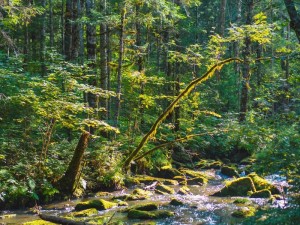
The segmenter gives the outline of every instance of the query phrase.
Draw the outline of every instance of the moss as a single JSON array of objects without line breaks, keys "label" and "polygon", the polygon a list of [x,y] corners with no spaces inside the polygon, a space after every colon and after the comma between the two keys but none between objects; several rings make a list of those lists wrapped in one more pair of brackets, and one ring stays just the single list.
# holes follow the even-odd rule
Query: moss
[{"label": "moss", "polygon": [[130,195],[131,194],[127,194],[123,195],[120,195],[112,197],[111,200],[123,200],[127,199]]},{"label": "moss", "polygon": [[181,172],[187,176],[187,178],[192,178],[205,177],[205,175],[202,175],[204,174],[198,171],[195,171],[187,169],[181,169],[180,172]]},{"label": "moss", "polygon": [[98,210],[104,210],[109,209],[113,207],[117,206],[117,204],[112,202],[111,202],[101,199],[97,200],[94,200],[83,202],[78,203],[75,207],[75,211],[76,209],[77,211],[86,209],[95,208]]},{"label": "moss", "polygon": [[69,215],[72,217],[86,217],[98,214],[98,212],[96,208],[89,208],[91,209],[81,210],[83,211],[74,212]]},{"label": "moss", "polygon": [[134,225],[155,225],[158,223],[154,222],[148,221],[150,222],[146,221],[148,222],[139,223],[141,222],[137,223],[132,224]]},{"label": "moss", "polygon": [[151,184],[157,181],[158,182],[164,183],[166,185],[178,185],[178,181],[177,181],[173,179],[167,179],[155,177],[147,176],[137,176],[136,179],[140,182],[138,183],[143,183],[147,185],[150,184]]},{"label": "moss", "polygon": [[128,218],[133,219],[160,219],[169,217],[174,216],[174,213],[166,210],[162,210],[150,211],[151,212],[146,211],[134,210],[130,210],[128,213]]},{"label": "moss", "polygon": [[50,222],[43,220],[36,220],[32,221],[23,223],[23,225],[58,225],[55,223]]},{"label": "moss", "polygon": [[162,167],[157,174],[157,176],[161,178],[172,179],[176,176],[181,176],[182,174],[181,172],[174,168],[166,167]]},{"label": "moss", "polygon": [[173,179],[179,182],[186,181],[186,177],[184,176],[175,176]]},{"label": "moss", "polygon": [[224,176],[225,175],[229,177],[239,177],[239,175],[235,168],[233,167],[228,166],[224,166],[221,168],[221,172]]},{"label": "moss", "polygon": [[127,196],[125,200],[131,201],[134,200],[142,200],[147,199],[153,194],[149,191],[144,190],[139,188],[138,188],[136,189],[135,189],[131,195]]},{"label": "moss", "polygon": [[170,202],[169,204],[171,205],[178,206],[183,205],[185,204],[181,201],[177,199],[173,198]]},{"label": "moss", "polygon": [[96,224],[94,225],[102,224],[106,224],[104,223],[107,219],[107,217],[101,216],[97,216],[89,218],[88,219],[83,222],[85,222],[89,224]]},{"label": "moss", "polygon": [[205,160],[203,159],[199,161],[196,165],[196,167],[203,169],[217,169],[221,168],[221,167],[223,163],[221,161],[209,160]]},{"label": "moss", "polygon": [[153,203],[140,204],[133,206],[128,209],[128,211],[133,210],[146,211],[150,211],[157,210],[158,208],[158,204],[153,202]]},{"label": "moss", "polygon": [[257,190],[261,190],[266,189],[270,190],[272,194],[280,194],[280,192],[278,188],[274,185],[270,183],[266,180],[263,178],[262,178],[255,173],[252,173],[247,176],[250,177],[252,179],[255,186]]},{"label": "moss", "polygon": [[117,202],[118,206],[128,206],[129,204],[127,202],[123,201],[119,201]]},{"label": "moss", "polygon": [[235,199],[233,203],[236,204],[250,204],[251,202],[249,199],[245,198],[237,198],[239,199]]},{"label": "moss", "polygon": [[272,196],[270,190],[266,189],[262,189],[264,190],[260,190],[255,192],[250,195],[250,198],[270,198]]},{"label": "moss", "polygon": [[244,159],[240,162],[240,165],[251,165],[255,163],[256,159],[249,157],[248,157]]},{"label": "moss", "polygon": [[156,190],[166,193],[170,194],[174,194],[175,192],[176,191],[172,188],[162,184],[158,184],[160,185],[157,185],[155,190]]},{"label": "moss", "polygon": [[245,207],[241,208],[235,211],[231,214],[233,217],[242,218],[251,217],[249,216],[254,216],[255,212],[256,211],[254,207]]},{"label": "moss", "polygon": [[178,191],[177,194],[183,195],[187,195],[191,193],[189,188],[186,186],[181,187]]},{"label": "moss", "polygon": [[16,214],[2,214],[4,215],[0,215],[0,219],[4,219],[16,217]]},{"label": "moss", "polygon": [[188,179],[187,182],[188,185],[202,185],[207,183],[209,181],[204,177],[195,177],[197,178]]},{"label": "moss", "polygon": [[242,177],[226,183],[226,186],[219,191],[212,195],[215,196],[223,197],[226,196],[247,196],[249,191],[255,192],[256,190],[252,180],[250,177]]},{"label": "moss", "polygon": [[132,187],[132,186],[140,184],[140,183],[139,179],[135,177],[127,176],[126,178],[125,176],[124,183],[126,187],[131,187]]},{"label": "moss", "polygon": [[108,196],[112,194],[108,192],[97,192],[95,196],[98,197]]}]

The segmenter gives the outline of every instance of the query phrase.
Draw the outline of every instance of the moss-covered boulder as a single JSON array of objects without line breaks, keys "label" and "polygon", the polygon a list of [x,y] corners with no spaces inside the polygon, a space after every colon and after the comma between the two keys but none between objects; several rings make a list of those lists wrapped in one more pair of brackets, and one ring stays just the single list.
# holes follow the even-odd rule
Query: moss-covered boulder
[{"label": "moss-covered boulder", "polygon": [[133,210],[146,211],[150,211],[157,210],[159,205],[157,204],[159,203],[155,203],[153,202],[151,203],[139,204],[131,207],[126,210],[127,211]]},{"label": "moss-covered boulder", "polygon": [[49,222],[44,220],[38,219],[40,220],[36,220],[32,221],[23,223],[22,225],[58,225],[55,223]]},{"label": "moss-covered boulder", "polygon": [[130,195],[131,194],[127,194],[123,195],[117,195],[111,198],[111,200],[123,200],[127,199]]},{"label": "moss-covered boulder", "polygon": [[112,194],[108,192],[98,192],[94,195],[97,197],[99,197],[108,196]]},{"label": "moss-covered boulder", "polygon": [[199,185],[203,186],[202,185],[207,183],[207,179],[204,177],[197,177],[195,178],[187,179],[187,184],[190,185]]},{"label": "moss-covered boulder", "polygon": [[138,188],[136,189],[135,189],[131,195],[127,196],[127,198],[125,200],[131,201],[136,200],[142,200],[147,199],[153,194],[149,191]]},{"label": "moss-covered boulder", "polygon": [[246,157],[248,158],[243,158],[245,159],[241,160],[240,165],[251,165],[255,163],[256,159],[255,159],[251,157]]},{"label": "moss-covered boulder", "polygon": [[190,178],[204,177],[206,176],[202,173],[201,172],[187,169],[180,169],[180,172],[184,174],[186,177],[187,178],[189,179]]},{"label": "moss-covered boulder", "polygon": [[227,176],[230,177],[239,177],[239,175],[237,171],[234,167],[227,166],[223,166],[222,168],[221,166],[221,172],[222,174]]},{"label": "moss-covered boulder", "polygon": [[184,205],[184,203],[180,200],[174,198],[172,199],[171,200],[169,204],[172,205],[177,206]]},{"label": "moss-covered boulder", "polygon": [[191,194],[190,189],[186,186],[181,187],[178,191],[177,194],[182,195],[186,195]]},{"label": "moss-covered boulder", "polygon": [[138,180],[139,183],[142,183],[146,185],[153,184],[154,182],[158,182],[162,183],[166,185],[178,185],[178,181],[174,179],[168,179],[156,177],[147,176],[143,175],[144,176],[138,175],[140,176],[136,176],[135,179]]},{"label": "moss-covered boulder", "polygon": [[73,212],[69,215],[72,217],[87,217],[98,214],[98,210],[95,208],[89,208],[91,209],[82,210],[77,212]]},{"label": "moss-covered boulder", "polygon": [[118,206],[128,206],[129,204],[127,202],[123,201],[117,201]]},{"label": "moss-covered boulder", "polygon": [[181,172],[176,169],[169,166],[165,166],[165,167],[160,168],[159,173],[158,171],[157,176],[161,178],[172,179],[176,176],[182,176],[183,174]]},{"label": "moss-covered boulder", "polygon": [[97,199],[99,200],[94,200],[82,202],[79,203],[75,206],[75,210],[78,211],[88,209],[94,208],[98,210],[104,210],[109,209],[113,207],[117,206],[117,203],[107,201],[102,199]]},{"label": "moss-covered boulder", "polygon": [[250,195],[250,198],[271,198],[272,195],[271,194],[270,190],[266,189],[262,189],[264,190],[260,190],[255,192]]},{"label": "moss-covered boulder", "polygon": [[205,160],[203,159],[199,161],[196,165],[196,167],[203,169],[220,169],[223,163],[221,161],[215,160]]},{"label": "moss-covered boulder", "polygon": [[0,215],[0,219],[5,219],[12,218],[17,216],[17,214],[2,214],[4,215]]},{"label": "moss-covered boulder", "polygon": [[252,216],[254,216],[256,209],[254,207],[248,206],[249,207],[244,207],[240,208],[232,213],[231,215],[234,217],[239,218],[244,218]]},{"label": "moss-covered boulder", "polygon": [[257,191],[261,190],[266,189],[270,190],[272,194],[281,194],[278,188],[274,185],[270,183],[265,179],[259,176],[255,173],[252,173],[247,176],[250,177],[252,179]]},{"label": "moss-covered boulder", "polygon": [[245,205],[253,203],[252,202],[252,201],[246,198],[238,198],[234,200],[233,203],[239,205]]},{"label": "moss-covered boulder", "polygon": [[130,210],[128,213],[128,218],[133,219],[161,219],[174,216],[174,213],[170,211],[166,210],[147,211],[136,210]]},{"label": "moss-covered boulder", "polygon": [[175,194],[175,190],[172,188],[168,186],[161,184],[160,184],[156,186],[155,190],[158,191],[169,194]]},{"label": "moss-covered boulder", "polygon": [[256,190],[252,180],[250,177],[242,177],[226,183],[224,188],[223,188],[219,191],[213,194],[213,196],[225,197],[226,196],[247,196],[249,192],[255,192]]}]

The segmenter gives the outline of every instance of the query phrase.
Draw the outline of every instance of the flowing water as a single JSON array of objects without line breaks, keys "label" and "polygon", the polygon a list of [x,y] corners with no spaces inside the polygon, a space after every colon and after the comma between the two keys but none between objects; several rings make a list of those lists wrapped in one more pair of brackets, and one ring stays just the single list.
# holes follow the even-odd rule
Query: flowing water
[{"label": "flowing water", "polygon": [[[127,218],[127,213],[121,212],[121,209],[127,207],[117,207],[109,210],[99,211],[99,215],[105,216],[108,220],[112,217],[111,222],[116,221],[121,221],[125,224],[129,225],[138,224],[146,224],[152,222],[158,225],[167,225],[171,224],[176,225],[214,225],[241,224],[242,219],[238,219],[231,216],[232,212],[240,207],[232,203],[237,197],[215,197],[209,196],[222,188],[225,177],[222,177],[216,170],[207,170],[204,172],[213,177],[208,184],[202,186],[196,185],[192,185],[188,186],[192,194],[186,195],[163,195],[153,194],[150,199],[137,201],[129,201],[129,206],[131,206],[142,203],[155,202],[159,204],[161,209],[166,209],[175,212],[175,216],[170,218],[152,221],[148,220],[133,220]],[[40,213],[59,216],[72,211],[77,203],[83,200],[88,200],[95,199],[95,197],[84,199],[79,199],[62,202],[59,202],[44,206]],[[13,217],[0,219],[0,224],[6,225],[13,224],[22,224],[25,222],[38,219],[38,216],[24,211],[6,211],[1,214],[17,214]],[[133,189],[129,189],[121,192],[119,191],[113,192],[108,196],[102,197],[100,198],[108,200],[114,196],[122,195],[127,193],[131,193]],[[173,206],[168,204],[172,198],[176,198],[186,203],[182,206]],[[267,204],[267,200],[263,199],[250,199],[254,204],[262,206]],[[181,186],[171,186],[177,191]],[[283,201],[277,201],[276,204],[283,204]]]}]

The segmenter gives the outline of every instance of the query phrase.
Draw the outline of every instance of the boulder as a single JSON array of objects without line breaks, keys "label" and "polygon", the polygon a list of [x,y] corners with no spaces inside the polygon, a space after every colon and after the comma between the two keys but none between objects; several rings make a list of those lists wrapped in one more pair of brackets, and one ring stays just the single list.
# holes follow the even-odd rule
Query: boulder
[{"label": "boulder", "polygon": [[98,210],[104,210],[109,209],[113,207],[117,206],[117,203],[111,202],[101,199],[97,200],[94,200],[82,202],[78,203],[75,207],[75,210],[78,211],[88,209],[94,208]]},{"label": "boulder", "polygon": [[250,195],[250,198],[271,198],[272,196],[270,190],[266,189],[262,189],[264,190],[260,190],[255,192]]},{"label": "boulder", "polygon": [[133,219],[160,219],[174,216],[174,213],[170,211],[164,210],[148,211],[134,210],[130,210],[128,213],[128,218]]},{"label": "boulder", "polygon": [[235,199],[233,203],[239,205],[244,205],[252,203],[253,202],[246,198],[237,198],[239,199]]},{"label": "boulder", "polygon": [[157,174],[157,176],[161,178],[172,179],[176,176],[180,176],[183,174],[176,169],[169,166],[165,166],[165,167],[160,168],[160,170]]},{"label": "boulder", "polygon": [[136,200],[142,200],[147,199],[153,194],[149,191],[144,190],[139,188],[138,188],[136,189],[135,189],[131,195],[127,196],[125,200],[131,201]]},{"label": "boulder", "polygon": [[174,194],[175,192],[176,191],[172,188],[168,186],[162,184],[158,184],[160,185],[157,185],[155,190],[161,192],[169,194]]},{"label": "boulder", "polygon": [[158,208],[158,204],[156,203],[148,203],[144,204],[140,204],[133,206],[128,209],[128,211],[133,210],[146,211],[150,211],[157,210]]},{"label": "boulder", "polygon": [[223,188],[219,191],[213,194],[213,196],[223,197],[228,196],[247,196],[249,192],[255,192],[256,190],[252,180],[250,177],[242,177],[226,183],[224,188]]},{"label": "boulder", "polygon": [[182,195],[186,195],[191,194],[190,189],[186,186],[181,187],[178,191],[177,194]]},{"label": "boulder", "polygon": [[195,177],[197,178],[188,179],[187,182],[188,185],[199,185],[203,186],[202,185],[207,183],[207,179],[204,177]]},{"label": "boulder", "polygon": [[177,199],[173,198],[170,202],[169,204],[174,206],[178,206],[183,205],[185,204],[181,201]]},{"label": "boulder", "polygon": [[266,180],[263,178],[259,176],[255,173],[252,173],[247,176],[250,177],[252,179],[257,191],[261,190],[266,189],[270,190],[272,194],[281,194],[279,189],[274,185],[270,183]]},{"label": "boulder", "polygon": [[98,214],[98,210],[95,208],[89,208],[91,209],[87,209],[76,212],[73,212],[69,215],[72,217],[87,217]]},{"label": "boulder", "polygon": [[35,220],[33,221],[23,223],[23,225],[58,225],[55,223],[50,222],[40,219],[39,220]]},{"label": "boulder", "polygon": [[254,207],[248,206],[250,207],[244,207],[240,208],[232,213],[231,215],[234,217],[241,218],[245,218],[247,217],[254,216],[255,212],[256,211]]},{"label": "boulder", "polygon": [[223,166],[222,168],[221,166],[221,172],[222,174],[227,176],[230,177],[237,177],[238,179],[239,175],[237,171],[234,167],[227,166]]}]

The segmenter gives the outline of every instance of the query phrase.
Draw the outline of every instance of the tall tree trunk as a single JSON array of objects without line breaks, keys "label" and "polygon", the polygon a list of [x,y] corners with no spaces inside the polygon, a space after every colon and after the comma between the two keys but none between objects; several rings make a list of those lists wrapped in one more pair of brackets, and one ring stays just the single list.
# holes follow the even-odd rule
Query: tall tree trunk
[{"label": "tall tree trunk", "polygon": [[123,63],[124,45],[124,38],[125,20],[126,13],[124,7],[121,12],[121,19],[120,30],[119,49],[119,55],[117,73],[117,89],[116,93],[117,95],[116,104],[115,121],[115,125],[117,128],[120,113],[121,105],[121,95],[122,69]]},{"label": "tall tree trunk", "polygon": [[81,169],[81,164],[83,157],[85,151],[88,145],[88,142],[90,134],[89,133],[84,131],[81,135],[76,148],[73,155],[71,162],[70,162],[66,171],[62,178],[55,184],[54,185],[61,193],[70,194],[71,194],[75,191],[77,182],[79,181],[80,177],[79,177]]},{"label": "tall tree trunk", "polygon": [[[41,16],[41,26],[40,43],[40,52],[41,70],[41,75],[42,77],[46,76],[46,66],[45,61],[46,45],[45,40],[46,42],[46,12],[42,12],[44,13]],[[42,0],[41,3],[42,8],[45,10],[46,8],[46,0]]]},{"label": "tall tree trunk", "polygon": [[[79,58],[79,62],[82,66],[84,63],[84,48],[83,25],[80,21],[78,24],[79,47],[78,54]],[[78,19],[81,19],[83,14],[82,10],[83,8],[83,0],[77,0],[78,15]]]},{"label": "tall tree trunk", "polygon": [[284,0],[284,2],[286,6],[291,22],[290,21],[290,26],[295,32],[299,42],[300,44],[300,14],[297,12],[294,1],[292,0]]},{"label": "tall tree trunk", "polygon": [[49,20],[50,36],[50,46],[51,48],[54,47],[54,32],[53,17],[53,0],[49,0]]},{"label": "tall tree trunk", "polygon": [[66,0],[66,6],[64,23],[65,27],[64,32],[64,48],[65,46],[64,52],[66,56],[66,60],[68,61],[72,59],[71,54],[72,36],[72,24],[71,26],[72,18],[72,0]]},{"label": "tall tree trunk", "polygon": [[226,0],[221,0],[220,5],[220,11],[219,9],[220,14],[219,14],[218,31],[219,35],[223,37],[224,36],[225,28],[225,23],[226,7]]},{"label": "tall tree trunk", "polygon": [[[108,60],[107,51],[107,27],[106,23],[102,22],[100,25],[100,88],[104,90],[107,90],[108,74],[108,67],[107,58]],[[107,98],[101,98],[100,101],[100,107],[104,108],[106,111],[100,115],[102,120],[107,120]]]},{"label": "tall tree trunk", "polygon": [[[250,65],[251,45],[251,40],[249,36],[246,36],[244,42],[243,56],[244,64],[243,62],[242,75],[242,86],[240,104],[240,108],[239,121],[242,122],[246,120],[246,116],[248,105],[248,99],[250,84],[249,86],[250,76]],[[250,25],[252,22],[252,17],[254,5],[254,0],[246,0],[246,25]]]},{"label": "tall tree trunk", "polygon": [[72,35],[71,50],[71,60],[75,60],[78,59],[79,54],[80,36],[79,38],[80,30],[80,25],[79,20],[78,22],[79,16],[78,1],[81,1],[79,0],[72,0],[72,25],[71,23],[72,29]]}]

